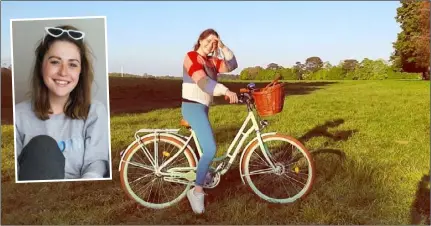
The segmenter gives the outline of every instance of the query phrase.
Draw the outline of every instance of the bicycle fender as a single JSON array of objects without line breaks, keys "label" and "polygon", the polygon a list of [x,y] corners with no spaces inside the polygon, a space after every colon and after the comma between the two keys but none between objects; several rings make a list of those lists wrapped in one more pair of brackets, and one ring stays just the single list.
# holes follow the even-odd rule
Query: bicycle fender
[{"label": "bicycle fender", "polygon": [[[243,150],[241,154],[240,161],[240,168],[239,166],[240,176],[243,184],[246,184],[244,180],[244,178],[242,170],[242,164],[244,160],[244,156],[249,147],[258,139],[257,135],[253,140],[251,140]],[[266,137],[267,136],[277,135],[279,133],[275,132],[272,132],[268,133],[261,134],[262,139]]]},{"label": "bicycle fender", "polygon": [[119,172],[121,169],[122,163],[125,156],[125,155],[132,146],[134,146],[137,141],[138,140],[134,140],[133,142],[129,144],[127,148],[122,150],[120,153],[121,158],[120,159],[118,170]]}]

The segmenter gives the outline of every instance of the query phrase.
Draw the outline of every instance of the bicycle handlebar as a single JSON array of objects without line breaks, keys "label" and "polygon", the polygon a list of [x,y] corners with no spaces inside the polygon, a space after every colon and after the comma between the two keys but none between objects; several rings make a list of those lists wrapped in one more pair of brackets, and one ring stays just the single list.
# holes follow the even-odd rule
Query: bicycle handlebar
[{"label": "bicycle handlebar", "polygon": [[246,88],[241,88],[240,91],[240,93],[246,93],[250,92],[250,90]]},{"label": "bicycle handlebar", "polygon": [[[255,90],[257,89],[241,88],[240,87],[239,94],[241,95],[238,95],[238,100],[240,103],[244,103],[243,97],[244,99],[244,94],[249,96],[249,97],[251,96],[247,94],[249,94]],[[266,88],[267,88],[277,83],[281,78],[281,76],[280,75],[276,75],[278,76],[265,87]],[[229,101],[229,97],[227,96],[225,96],[225,100],[228,101]]]},{"label": "bicycle handlebar", "polygon": [[[243,96],[244,95],[237,95],[238,97],[238,103],[244,103]],[[230,101],[229,97],[228,96],[224,96],[224,98],[226,101]]]},{"label": "bicycle handlebar", "polygon": [[[241,97],[241,95],[237,95],[238,97],[238,101],[239,103],[243,103],[243,101]],[[230,101],[229,97],[225,95],[224,98],[226,101]]]}]

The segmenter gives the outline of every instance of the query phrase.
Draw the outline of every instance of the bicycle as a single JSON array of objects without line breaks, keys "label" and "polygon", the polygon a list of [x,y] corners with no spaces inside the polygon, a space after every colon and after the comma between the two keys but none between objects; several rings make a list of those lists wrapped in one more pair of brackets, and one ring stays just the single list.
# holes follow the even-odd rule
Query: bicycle
[{"label": "bicycle", "polygon": [[[240,175],[243,184],[247,184],[257,196],[269,202],[285,204],[294,202],[298,199],[307,195],[311,190],[315,176],[315,169],[314,162],[308,150],[295,138],[275,132],[261,133],[264,128],[268,126],[267,120],[262,120],[256,112],[256,108],[252,94],[256,90],[254,83],[249,83],[246,88],[240,89],[239,102],[247,105],[248,114],[239,130],[224,156],[217,158],[213,162],[221,162],[207,174],[207,178],[204,188],[213,188],[218,185],[222,176],[227,173],[235,160],[242,150],[239,166]],[[188,123],[182,119],[180,124],[191,132],[190,136],[186,136],[179,134],[180,129],[141,129],[135,132],[135,140],[126,149],[122,151],[119,166],[121,185],[129,197],[145,207],[156,209],[166,208],[175,204],[182,200],[195,181],[198,157],[202,156],[202,151],[195,133]],[[285,144],[280,147],[290,147],[291,149],[275,152],[270,152],[268,146],[273,141]],[[291,179],[289,187],[276,185],[276,180],[269,178],[275,176],[284,179]],[[256,163],[251,162],[253,158],[264,164],[265,168],[256,170],[252,170]],[[288,189],[292,187],[297,189],[292,197],[289,192],[280,192],[280,188]],[[254,132],[256,136],[242,149],[244,141]],[[140,188],[133,189],[137,183],[144,180],[149,181]],[[276,161],[277,157],[289,157],[290,162]],[[293,148],[299,150],[300,156],[293,157]],[[299,160],[309,165],[300,170]],[[190,146],[190,140],[194,140],[197,152]],[[167,189],[156,193],[152,188]],[[160,150],[169,144],[173,148]],[[262,181],[254,180],[258,176],[262,176]],[[140,164],[137,160],[147,160]],[[251,127],[246,130],[247,125],[251,123]],[[141,133],[148,134],[141,137]],[[268,194],[271,189],[274,193]],[[305,179],[299,177],[305,175]],[[299,185],[303,185],[302,189]]]}]

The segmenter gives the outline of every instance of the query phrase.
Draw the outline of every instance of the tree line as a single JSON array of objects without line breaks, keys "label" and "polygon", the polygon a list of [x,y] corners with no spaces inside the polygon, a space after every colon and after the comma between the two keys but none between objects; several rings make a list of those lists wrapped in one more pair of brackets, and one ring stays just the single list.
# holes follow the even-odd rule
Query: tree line
[{"label": "tree line", "polygon": [[236,79],[247,80],[271,80],[278,76],[286,80],[372,80],[395,79],[416,79],[420,78],[420,74],[414,73],[407,73],[399,71],[390,64],[381,59],[377,60],[373,60],[366,58],[360,62],[355,59],[347,59],[341,62],[337,65],[332,65],[328,62],[323,62],[321,58],[316,56],[314,56],[306,59],[304,63],[298,62],[292,67],[284,67],[274,63],[269,64],[265,69],[259,66],[244,68]]}]

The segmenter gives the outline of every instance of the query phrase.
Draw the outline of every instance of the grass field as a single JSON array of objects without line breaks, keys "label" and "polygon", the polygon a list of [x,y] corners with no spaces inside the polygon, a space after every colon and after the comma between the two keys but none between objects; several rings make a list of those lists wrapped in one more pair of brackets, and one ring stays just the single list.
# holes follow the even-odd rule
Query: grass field
[{"label": "grass field", "polygon": [[[3,224],[289,224],[425,224],[430,212],[429,180],[430,166],[430,83],[422,81],[341,81],[319,82],[289,82],[286,88],[287,94],[284,111],[278,115],[265,118],[271,123],[265,131],[277,131],[298,138],[312,152],[317,168],[317,177],[312,191],[306,199],[289,205],[278,205],[266,203],[253,194],[241,182],[237,166],[233,166],[217,188],[208,191],[206,213],[202,216],[193,215],[186,199],[174,207],[162,210],[153,210],[140,207],[126,197],[120,186],[118,170],[119,154],[133,139],[133,133],[140,128],[178,128],[181,117],[177,93],[180,87],[167,83],[176,81],[155,82],[148,80],[145,85],[163,94],[167,105],[151,105],[150,93],[140,88],[140,95],[147,97],[140,103],[146,107],[145,113],[111,115],[111,136],[113,160],[113,181],[93,182],[14,184],[13,130],[10,125],[2,126],[2,214],[1,219]],[[244,105],[226,105],[219,99],[216,106],[211,107],[210,115],[219,149],[219,156],[225,150],[235,134],[247,112]],[[239,88],[246,84],[232,83],[229,87]],[[169,104],[169,93],[176,104]],[[175,92],[162,86],[175,87]]]}]

